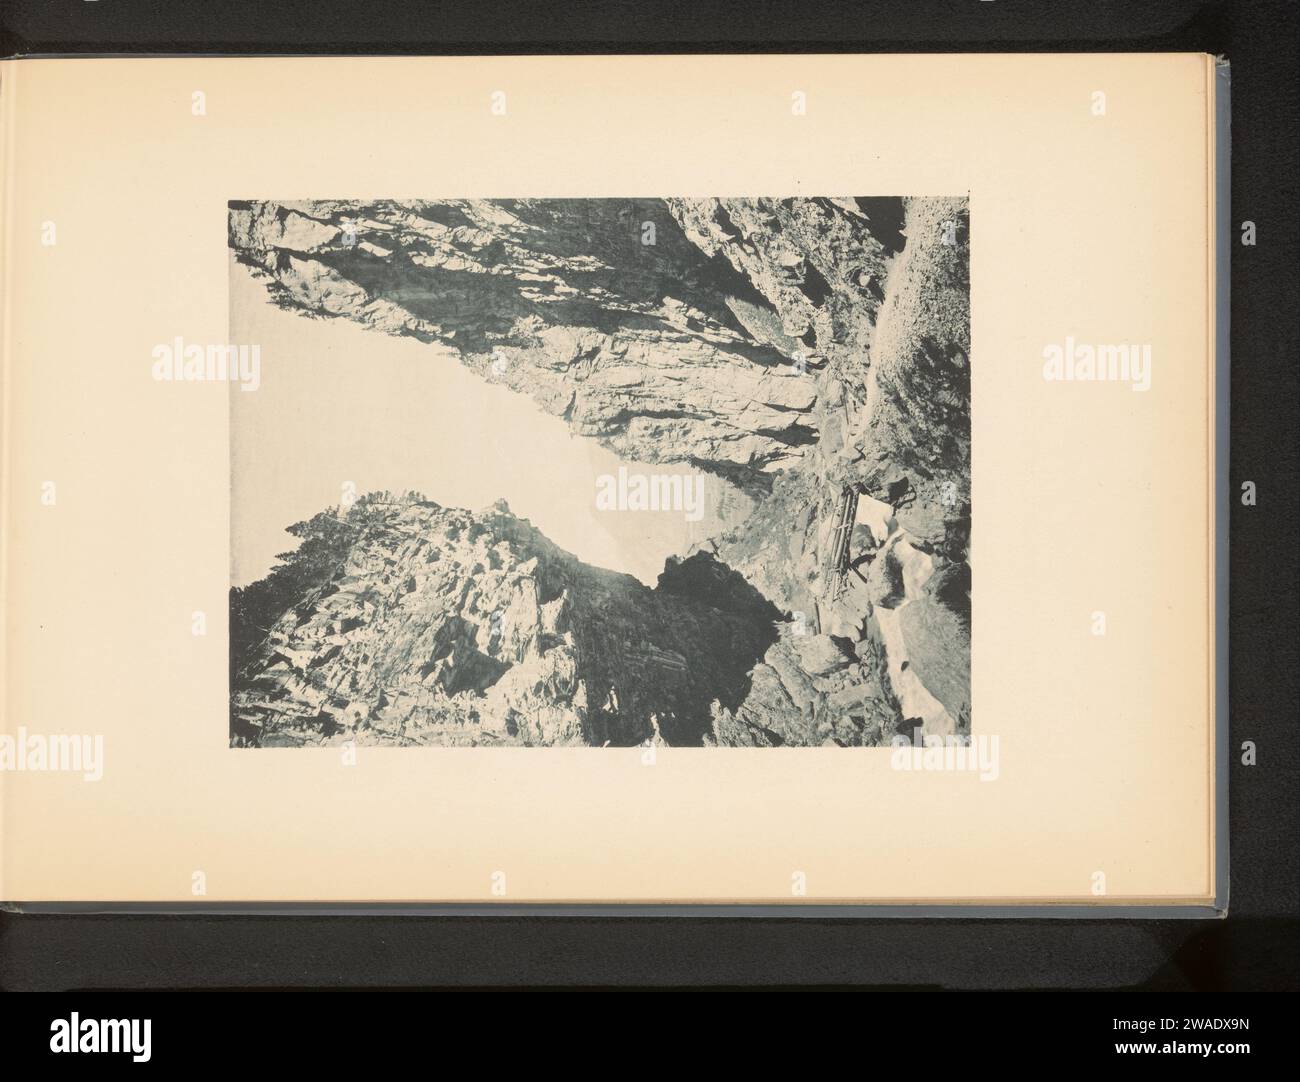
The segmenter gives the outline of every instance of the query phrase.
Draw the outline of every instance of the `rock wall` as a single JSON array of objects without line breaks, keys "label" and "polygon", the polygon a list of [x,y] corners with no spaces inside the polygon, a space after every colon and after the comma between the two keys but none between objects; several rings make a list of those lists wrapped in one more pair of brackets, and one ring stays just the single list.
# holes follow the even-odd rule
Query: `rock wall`
[{"label": "rock wall", "polygon": [[[752,244],[712,234],[703,249],[686,237],[677,219],[690,220],[694,234],[726,212],[716,200],[455,200],[438,202],[233,202],[229,211],[229,242],[239,258],[268,276],[277,303],[310,314],[355,320],[375,329],[453,346],[469,368],[531,397],[544,411],[565,418],[576,434],[594,438],[624,457],[649,462],[690,462],[753,490],[766,488],[766,475],[795,461],[816,438],[812,423],[816,378],[796,356],[811,349],[781,327],[814,341],[815,331],[852,322],[843,311],[830,320],[791,282],[816,268],[785,265],[790,253],[753,253]],[[879,265],[881,247],[864,231],[854,249],[853,264]],[[845,240],[828,237],[822,263],[831,266]],[[848,214],[829,202],[827,220]],[[771,214],[790,216],[776,200]]]}]

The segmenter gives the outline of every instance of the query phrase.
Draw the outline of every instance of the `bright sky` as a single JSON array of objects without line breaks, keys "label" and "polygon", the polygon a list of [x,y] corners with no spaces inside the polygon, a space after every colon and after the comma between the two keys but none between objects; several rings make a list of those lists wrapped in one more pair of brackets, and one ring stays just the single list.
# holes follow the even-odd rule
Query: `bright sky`
[{"label": "bright sky", "polygon": [[545,414],[527,397],[486,381],[460,366],[455,354],[410,338],[391,337],[343,319],[311,320],[269,304],[263,284],[232,259],[230,294],[230,343],[261,346],[261,388],[250,393],[231,386],[231,572],[233,585],[246,585],[268,573],[276,555],[297,545],[283,528],[340,502],[345,482],[354,482],[358,496],[372,490],[417,491],[443,505],[479,510],[504,497],[515,514],[528,519],[557,544],[591,564],[630,573],[653,585],[667,557],[718,531],[714,478],[706,481],[706,514],[693,524],[681,512],[596,511],[596,478],[626,464],[630,470],[662,474],[687,471],[680,467],[625,462],[593,441],[572,436],[565,422]]}]

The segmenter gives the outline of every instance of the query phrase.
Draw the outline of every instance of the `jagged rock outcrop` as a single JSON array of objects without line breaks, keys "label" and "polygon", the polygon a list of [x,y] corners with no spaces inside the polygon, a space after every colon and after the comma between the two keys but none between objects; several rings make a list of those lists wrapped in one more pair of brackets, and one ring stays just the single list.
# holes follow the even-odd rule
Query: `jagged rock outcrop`
[{"label": "jagged rock outcrop", "polygon": [[469,368],[512,387],[629,459],[692,463],[736,483],[758,501],[744,522],[667,565],[657,587],[582,564],[500,506],[475,515],[414,497],[365,499],[343,516],[330,511],[296,528],[304,543],[271,577],[232,597],[232,741],[263,745],[339,741],[448,744],[882,745],[901,732],[970,733],[970,407],[969,218],[965,199],[917,199],[733,199],[232,203],[229,238],[239,257],[261,269],[278,304],[455,347]]},{"label": "jagged rock outcrop", "polygon": [[[704,554],[669,563],[654,590],[627,575],[589,567],[557,547],[501,503],[479,514],[443,508],[419,496],[366,496],[346,513],[326,512],[297,530],[308,539],[326,539],[333,549],[326,559],[317,551],[306,575],[295,574],[296,554],[284,566],[294,579],[293,602],[277,615],[272,591],[237,612],[243,621],[266,620],[270,631],[234,661],[233,725],[236,743],[277,746],[356,740],[362,743],[465,745],[631,745],[654,740],[675,746],[718,743],[718,717],[773,717],[773,732],[798,731],[810,738],[819,702],[862,676],[863,664],[831,642],[791,640],[782,615],[742,578]],[[755,688],[750,670],[772,648],[793,660],[786,676]]]},{"label": "jagged rock outcrop", "polygon": [[[815,402],[815,379],[803,354],[815,331],[855,325],[847,305],[835,299],[833,320],[789,283],[795,274],[819,275],[815,265],[833,266],[842,248],[852,247],[852,266],[878,267],[883,249],[864,228],[850,247],[844,225],[821,240],[816,228],[848,215],[832,203],[804,228],[804,256],[789,266],[795,249],[749,256],[749,245],[710,238],[706,251],[686,238],[676,219],[690,215],[693,229],[723,210],[712,201],[620,200],[453,200],[394,202],[231,202],[228,239],[237,256],[266,275],[279,304],[310,314],[348,318],[385,332],[453,346],[468,367],[531,397],[544,411],[565,418],[576,434],[593,437],[626,458],[652,462],[691,462],[751,490],[766,488],[766,474],[796,460],[817,437],[809,422]],[[810,217],[815,201],[765,201],[774,217]]]},{"label": "jagged rock outcrop", "polygon": [[799,198],[773,199],[674,199],[666,201],[688,239],[710,257],[721,257],[756,288],[778,317],[779,325],[762,307],[753,312],[729,301],[735,314],[755,335],[773,343],[789,356],[803,355],[811,364],[839,359],[852,363],[870,344],[891,250],[889,245],[898,241],[899,200],[883,199]]}]

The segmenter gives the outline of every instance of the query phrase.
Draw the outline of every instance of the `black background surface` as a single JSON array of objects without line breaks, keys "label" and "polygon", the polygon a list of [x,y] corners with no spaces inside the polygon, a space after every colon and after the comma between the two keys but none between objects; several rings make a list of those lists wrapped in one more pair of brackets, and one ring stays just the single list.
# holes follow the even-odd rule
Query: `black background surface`
[{"label": "black background surface", "polygon": [[[1257,223],[1258,246],[1232,248],[1232,489],[1248,478],[1258,484],[1258,506],[1233,505],[1230,618],[1230,914],[1226,920],[1091,920],[624,918],[339,916],[91,915],[0,915],[0,989],[53,989],[504,986],[847,986],[884,988],[1297,989],[1300,837],[1297,622],[1297,437],[1300,238],[1297,234],[1298,22],[1295,2],[937,0],[819,3],[524,3],[234,3],[217,0],[7,0],[0,12],[0,54],[473,54],[478,53],[1196,51],[1225,54],[1232,63],[1232,217]],[[1239,748],[1248,738],[1258,745],[1258,766],[1241,766]]]}]

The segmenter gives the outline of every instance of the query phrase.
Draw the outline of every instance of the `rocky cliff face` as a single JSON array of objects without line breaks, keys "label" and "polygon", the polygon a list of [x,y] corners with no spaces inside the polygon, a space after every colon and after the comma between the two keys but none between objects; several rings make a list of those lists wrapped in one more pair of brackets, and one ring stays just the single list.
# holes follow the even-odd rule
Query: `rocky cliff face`
[{"label": "rocky cliff face", "polygon": [[744,523],[667,566],[654,591],[629,577],[583,565],[500,505],[476,514],[413,497],[373,497],[299,525],[303,547],[266,580],[232,596],[232,742],[265,745],[340,741],[443,744],[875,745],[918,727],[941,734],[969,732],[970,436],[968,215],[964,199],[674,199],[231,204],[230,241],[238,256],[260,269],[277,304],[453,346],[469,368],[508,385],[622,455],[648,462],[686,462],[724,478],[759,501]]},{"label": "rocky cliff face", "polygon": [[[891,262],[868,352],[842,359],[819,376],[816,422],[821,438],[802,460],[784,472],[748,521],[701,547],[740,573],[783,611],[803,613],[811,630],[868,651],[881,662],[885,692],[894,699],[893,730],[916,728],[942,735],[970,732],[970,432],[968,216],[964,200],[922,199],[905,201],[905,247]],[[830,566],[837,508],[847,488],[860,494],[849,543],[850,567],[843,575]],[[881,732],[893,736],[888,720]]]}]

